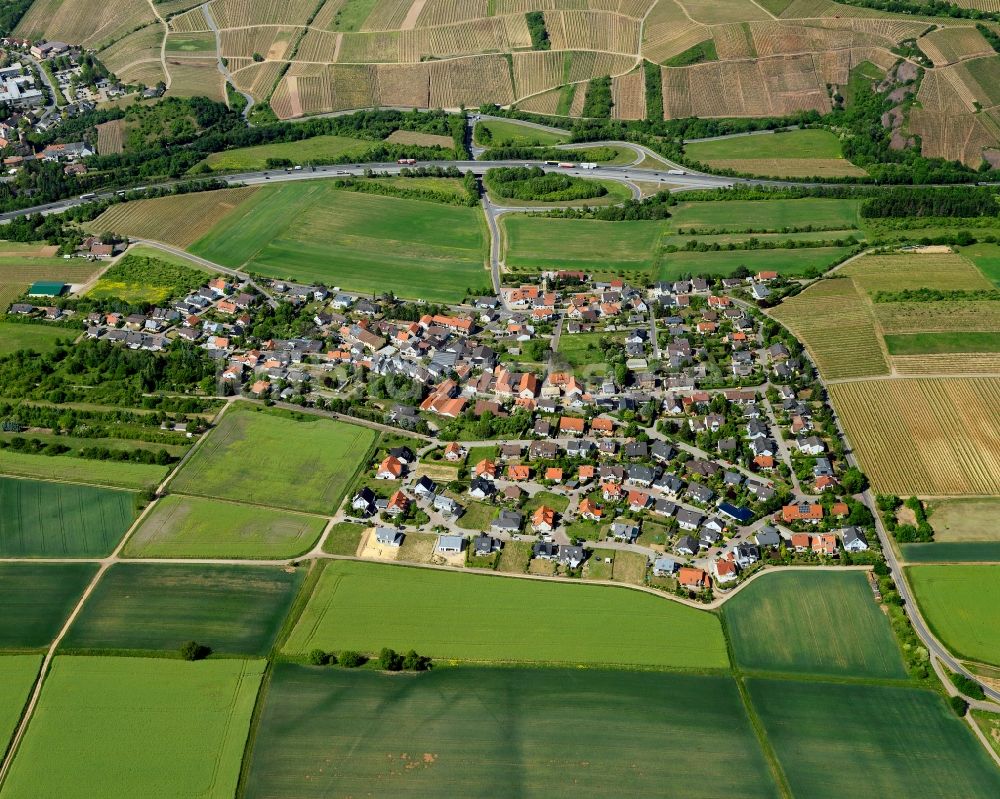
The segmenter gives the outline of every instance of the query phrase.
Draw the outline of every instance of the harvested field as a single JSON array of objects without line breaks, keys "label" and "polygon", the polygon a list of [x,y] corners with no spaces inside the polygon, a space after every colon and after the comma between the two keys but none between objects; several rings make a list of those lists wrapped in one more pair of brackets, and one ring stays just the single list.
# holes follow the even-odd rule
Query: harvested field
[{"label": "harvested field", "polygon": [[203,9],[199,6],[173,17],[169,21],[170,30],[177,32],[188,32],[207,31],[211,29],[205,18]]},{"label": "harvested field", "polygon": [[[291,45],[301,29],[288,26],[266,26],[225,30],[221,32],[221,55],[230,58],[252,58],[255,53],[270,61],[280,61],[288,56]],[[303,54],[300,47],[299,57],[305,60],[333,60],[331,59],[312,59]]]},{"label": "harvested field", "polygon": [[884,334],[917,332],[982,331],[1000,332],[1000,303],[988,301],[968,302],[931,302],[875,303],[872,309]]},{"label": "harvested field", "polygon": [[645,119],[646,115],[645,87],[644,70],[640,69],[623,76],[615,77],[612,81],[613,117],[617,119],[636,120]]},{"label": "harvested field", "polygon": [[961,658],[1000,666],[1000,566],[992,565],[909,566],[905,572],[924,617],[934,634],[947,648]]},{"label": "harvested field", "polygon": [[713,37],[716,51],[720,60],[727,60],[757,57],[757,52],[749,23],[736,23],[713,27]]},{"label": "harvested field", "polygon": [[969,27],[950,27],[932,31],[918,40],[918,45],[931,59],[935,66],[943,66],[967,58],[990,55],[994,53],[993,49],[976,28],[970,25]]},{"label": "harvested field", "polygon": [[935,533],[935,542],[965,542],[1000,541],[1000,528],[995,524],[1000,512],[1000,499],[978,499],[976,500],[943,500],[932,504],[930,508],[931,523]]},{"label": "harvested field", "polygon": [[558,87],[567,81],[568,62],[573,54],[551,51],[516,52],[512,57],[513,62],[515,93],[517,97],[524,97]]},{"label": "harvested field", "polygon": [[993,411],[1000,401],[1000,379],[995,378],[917,379],[873,380],[830,385],[831,396],[863,468],[878,492],[901,495],[954,496],[1000,494],[1000,418]]},{"label": "harvested field", "polygon": [[903,375],[978,375],[989,376],[1000,375],[1000,353],[948,353],[947,354],[891,355],[891,362],[894,372]]},{"label": "harvested field", "polygon": [[[482,668],[434,670],[426,674],[394,677],[365,670],[321,669],[281,663],[275,669],[250,761],[246,798],[360,796],[376,785],[393,797],[539,796],[552,798],[661,795],[666,784],[678,795],[699,796],[703,790],[704,745],[728,765],[713,777],[713,792],[751,799],[778,795],[732,678],[632,671]],[[553,768],[554,763],[574,763],[574,769]],[[619,725],[629,734],[608,734]]]},{"label": "harvested field", "polygon": [[971,290],[989,290],[994,287],[972,263],[960,255],[952,253],[916,254],[904,253],[881,255],[868,255],[844,266],[838,273],[850,277],[863,290],[872,295],[880,291],[890,292],[904,289]]},{"label": "harvested field", "polygon": [[116,75],[122,80],[134,84],[140,84],[151,88],[161,82],[166,82],[168,77],[159,59],[136,62],[117,71]]},{"label": "harvested field", "polygon": [[119,119],[101,123],[96,126],[97,134],[97,150],[100,155],[119,154],[123,151],[123,134],[124,120]]},{"label": "harvested field", "polygon": [[[726,668],[728,661],[719,621],[707,613],[626,589],[517,580],[366,563],[336,561],[327,564],[315,591],[284,648],[287,653],[305,653],[315,647],[372,652],[388,644],[403,652],[411,647],[430,656],[470,660],[539,661],[599,664],[641,664],[699,668]],[[508,614],[496,617],[487,633],[478,620],[480,606],[544,606],[550,611],[543,615]],[[408,608],[403,616],[382,612],[385,602]]]},{"label": "harvested field", "polygon": [[691,116],[710,117],[783,115],[805,110],[829,111],[830,103],[826,88],[825,76],[818,70],[812,55],[790,55],[748,61],[707,63],[681,68],[663,68],[663,91],[665,118],[670,119]]},{"label": "harvested field", "polygon": [[282,118],[339,110],[379,106],[428,107],[456,108],[464,104],[470,107],[486,102],[508,104],[513,101],[513,90],[507,60],[502,56],[487,55],[411,64],[367,64],[311,65],[294,64],[276,88],[272,102],[275,112]]},{"label": "harvested field", "polygon": [[679,4],[685,9],[692,19],[702,23],[711,25],[746,21],[770,19],[769,15],[759,6],[750,0],[726,0],[722,2],[715,0],[678,0]]},{"label": "harvested field", "polygon": [[610,53],[587,51],[579,51],[570,53],[570,61],[568,69],[565,73],[566,81],[571,83],[589,80],[594,77],[609,75],[613,76],[629,72],[635,65],[635,60],[632,56]]},{"label": "harvested field", "polygon": [[282,62],[264,62],[260,63],[253,63],[237,71],[232,72],[235,85],[241,90],[247,92],[259,101],[269,98],[285,64]]},{"label": "harvested field", "polygon": [[126,557],[209,558],[250,558],[267,559],[290,558],[306,553],[318,539],[325,525],[325,519],[273,509],[200,498],[169,495],[157,503],[153,511],[131,537],[125,549]]},{"label": "harvested field", "polygon": [[87,486],[0,477],[0,557],[80,557],[109,555],[135,518],[135,496],[131,493]]},{"label": "harvested field", "polygon": [[242,187],[209,192],[181,195],[122,203],[112,206],[89,224],[91,230],[98,231],[113,230],[121,234],[160,241],[180,247],[187,247],[207,232],[237,207],[256,193],[257,187]]},{"label": "harvested field", "polygon": [[949,796],[985,799],[1000,793],[1000,773],[966,725],[954,715],[940,694],[924,689],[866,685],[844,685],[791,681],[749,679],[750,697],[795,796],[817,799],[837,799],[854,794],[862,784],[879,795],[920,799]]},{"label": "harvested field", "polygon": [[177,652],[184,643],[192,639],[210,647],[216,653],[262,655],[269,651],[305,576],[305,569],[288,569],[272,566],[250,566],[117,563],[105,573],[60,645],[68,650],[120,650]]},{"label": "harvested field", "polygon": [[554,50],[587,50],[638,55],[640,46],[641,26],[639,20],[613,13],[594,11],[553,11],[545,13],[546,29]]},{"label": "harvested field", "polygon": [[450,148],[454,147],[454,142],[450,137],[441,135],[409,131],[400,129],[395,131],[384,140],[391,143],[406,144],[430,147],[436,146],[441,147]]},{"label": "harvested field", "polygon": [[[860,572],[828,572],[775,572],[757,579],[724,605],[724,613],[736,663],[744,670],[854,677],[903,678],[907,675],[900,653],[887,619],[876,603],[865,575]],[[840,622],[845,616],[852,620],[848,626]]]},{"label": "harvested field", "polygon": [[215,58],[209,59],[168,57],[166,61],[171,80],[167,95],[182,97],[204,96],[220,102],[225,100],[225,81],[218,69],[218,62]]},{"label": "harvested field", "polygon": [[377,436],[369,428],[310,416],[301,421],[241,405],[230,410],[172,481],[171,489],[176,492],[326,514],[333,514],[364,461]]},{"label": "harvested field", "polygon": [[37,649],[48,647],[57,635],[93,577],[98,571],[95,563],[79,563],[43,564],[8,562],[0,564],[0,603],[5,611],[0,616],[0,650]]},{"label": "harvested field", "polygon": [[98,53],[99,59],[114,73],[128,72],[128,66],[147,61],[154,61],[159,62],[161,45],[164,37],[163,26],[155,22],[126,36]]},{"label": "harvested field", "polygon": [[[341,21],[336,30],[393,30],[401,28],[413,4],[413,0],[355,0],[350,3],[339,0],[333,0],[326,4],[314,23],[318,27],[333,29],[333,16],[336,10],[341,10]],[[329,15],[329,22],[322,22],[320,18]],[[348,16],[344,17],[345,12]]]},{"label": "harvested field", "polygon": [[304,25],[317,7],[317,0],[214,0],[209,4],[209,9],[219,28],[236,28],[246,26],[252,27],[264,25]]},{"label": "harvested field", "polygon": [[146,0],[76,0],[72,3],[61,0],[36,0],[15,28],[14,35],[36,40],[42,39],[80,44],[86,47],[98,48],[104,43],[116,40],[138,27],[156,21],[150,5]]},{"label": "harvested field", "polygon": [[[428,27],[462,22],[491,16],[488,0],[426,0],[422,10],[416,21],[416,27]],[[382,4],[402,3],[405,7],[402,11],[403,17],[407,14],[412,3],[405,0],[382,0]]]},{"label": "harvested field", "polygon": [[[220,799],[234,796],[254,705],[265,662],[226,659],[195,663],[164,659],[81,657],[57,657],[53,663],[40,701],[5,784],[5,793],[12,797],[44,796],[83,799],[99,796],[178,796]],[[61,768],[52,768],[51,754],[56,751],[67,753]]]},{"label": "harvested field", "polygon": [[842,158],[825,159],[821,158],[807,158],[803,159],[787,158],[758,159],[715,159],[708,164],[714,169],[733,170],[743,173],[767,177],[786,178],[809,177],[859,177],[867,175],[866,171]]},{"label": "harvested field", "polygon": [[851,279],[835,278],[817,282],[798,295],[787,299],[769,312],[772,316],[791,330],[806,346],[826,379],[873,376],[889,373],[889,367],[878,336],[870,304]]},{"label": "harvested field", "polygon": [[[534,95],[524,100],[517,101],[517,109],[540,114],[554,115],[558,113],[563,90],[557,88],[540,94]],[[518,94],[523,97],[523,92]]]}]

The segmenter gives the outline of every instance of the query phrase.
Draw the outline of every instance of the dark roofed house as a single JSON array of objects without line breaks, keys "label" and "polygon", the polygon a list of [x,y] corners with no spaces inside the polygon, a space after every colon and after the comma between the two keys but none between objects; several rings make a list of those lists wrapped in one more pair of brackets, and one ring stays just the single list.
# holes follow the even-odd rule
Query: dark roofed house
[{"label": "dark roofed house", "polygon": [[753,518],[753,512],[746,508],[734,505],[728,502],[723,502],[719,504],[718,509],[721,514],[730,518],[742,525],[748,524]]}]

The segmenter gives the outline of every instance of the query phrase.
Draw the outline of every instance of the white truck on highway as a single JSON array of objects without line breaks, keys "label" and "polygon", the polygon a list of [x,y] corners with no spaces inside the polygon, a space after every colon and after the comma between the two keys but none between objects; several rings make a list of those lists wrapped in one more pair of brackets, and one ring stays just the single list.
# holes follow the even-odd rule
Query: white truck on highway
[{"label": "white truck on highway", "polygon": [[687,171],[680,169],[670,169],[666,171],[668,175],[685,175]]},{"label": "white truck on highway", "polygon": [[583,169],[588,169],[588,170],[597,168],[597,163],[591,162],[582,162],[578,165]]}]

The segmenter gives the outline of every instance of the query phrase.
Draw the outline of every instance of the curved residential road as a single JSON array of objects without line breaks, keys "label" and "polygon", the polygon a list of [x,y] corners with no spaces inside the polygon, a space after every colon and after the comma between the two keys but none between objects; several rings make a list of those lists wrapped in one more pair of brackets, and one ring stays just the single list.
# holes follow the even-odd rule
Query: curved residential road
[{"label": "curved residential road", "polygon": [[[1000,691],[981,682],[978,677],[963,665],[933,634],[923,616],[893,547],[894,543],[884,525],[870,488],[857,497],[870,511],[875,521],[875,528],[885,560],[915,632],[930,653],[932,658],[936,657],[952,671],[979,683],[990,700],[1000,703]],[[850,466],[861,468],[850,440],[842,424],[840,417],[831,401],[830,406],[837,431],[845,445],[845,457]],[[803,354],[808,358],[826,393],[830,397],[829,386],[807,349],[803,349]],[[777,321],[774,317],[769,315],[772,320]]]}]

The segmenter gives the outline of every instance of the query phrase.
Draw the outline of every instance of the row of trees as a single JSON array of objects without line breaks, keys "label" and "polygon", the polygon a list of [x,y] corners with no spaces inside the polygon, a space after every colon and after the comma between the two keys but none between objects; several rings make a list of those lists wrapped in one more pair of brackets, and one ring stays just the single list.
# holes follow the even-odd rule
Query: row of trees
[{"label": "row of trees", "polygon": [[[378,668],[384,671],[425,671],[431,668],[432,662],[431,658],[420,654],[411,649],[405,655],[387,647],[380,650],[375,659]],[[343,650],[338,653],[325,651],[317,648],[311,651],[308,656],[309,663],[316,666],[337,665],[347,668],[357,668],[363,666],[371,660],[366,654],[351,650]]]}]

